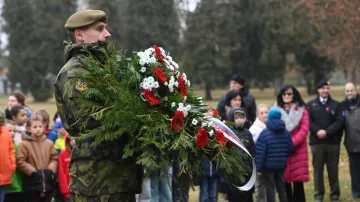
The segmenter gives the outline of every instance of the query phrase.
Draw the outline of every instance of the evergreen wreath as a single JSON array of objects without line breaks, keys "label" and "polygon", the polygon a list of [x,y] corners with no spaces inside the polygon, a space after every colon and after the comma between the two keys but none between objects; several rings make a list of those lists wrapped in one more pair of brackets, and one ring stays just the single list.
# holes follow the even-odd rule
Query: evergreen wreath
[{"label": "evergreen wreath", "polygon": [[[93,107],[85,109],[90,118],[100,122],[99,127],[89,130],[77,139],[92,138],[96,141],[90,146],[95,147],[105,141],[114,141],[125,134],[129,136],[128,141],[123,150],[123,156],[118,158],[126,159],[140,152],[137,158],[137,163],[143,166],[147,175],[159,169],[171,166],[174,160],[182,165],[181,173],[192,175],[200,174],[200,159],[204,158],[216,162],[216,167],[225,177],[233,182],[243,182],[244,178],[250,175],[250,169],[243,163],[248,157],[229,141],[224,136],[222,132],[212,125],[207,114],[209,110],[207,106],[203,104],[202,98],[194,94],[186,75],[180,72],[178,64],[174,62],[168,52],[155,45],[143,51],[135,52],[131,58],[126,58],[124,52],[116,51],[114,45],[110,44],[106,52],[106,59],[101,62],[89,53],[88,58],[79,61],[85,71],[78,75],[79,81],[87,87],[81,94],[81,102]],[[82,120],[81,125],[86,128],[87,120]]]}]

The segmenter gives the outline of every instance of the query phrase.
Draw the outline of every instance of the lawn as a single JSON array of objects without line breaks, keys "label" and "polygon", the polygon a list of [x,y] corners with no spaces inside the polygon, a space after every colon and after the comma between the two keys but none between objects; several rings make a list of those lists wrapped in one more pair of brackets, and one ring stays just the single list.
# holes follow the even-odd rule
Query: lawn
[{"label": "lawn", "polygon": [[[339,174],[341,189],[341,202],[349,202],[353,201],[351,195],[351,186],[350,181],[348,159],[347,154],[343,145],[341,145],[341,151],[339,167]],[[256,104],[265,103],[271,106],[275,103],[275,97],[272,89],[266,89],[262,92],[256,89],[250,90],[256,99]],[[33,102],[31,98],[27,98],[26,104],[33,110],[42,108],[47,109],[52,117],[56,111],[55,101],[56,100],[52,99],[45,103],[37,103]],[[211,92],[215,101],[205,101],[205,103],[211,106],[216,107],[218,100],[222,94],[226,93],[226,90],[215,90]],[[313,201],[313,191],[314,189],[313,184],[313,180],[309,180],[311,181],[305,184],[306,195],[307,201]],[[341,86],[331,88],[333,97],[338,100],[343,100],[343,90]],[[198,187],[195,187],[195,191],[193,190],[190,191],[190,202],[198,201]],[[330,201],[329,196],[329,188],[327,180],[325,180],[326,190],[326,194],[324,202]],[[0,97],[0,105],[6,107],[7,97]],[[311,159],[311,155],[309,152],[309,164],[310,172],[312,173]],[[303,96],[304,100],[308,101],[315,96]],[[200,90],[195,92],[199,95],[204,95],[204,91]],[[305,95],[305,89],[300,88],[301,95]],[[327,179],[326,172],[325,173],[325,178],[323,179]],[[313,178],[311,173],[311,178]]]}]

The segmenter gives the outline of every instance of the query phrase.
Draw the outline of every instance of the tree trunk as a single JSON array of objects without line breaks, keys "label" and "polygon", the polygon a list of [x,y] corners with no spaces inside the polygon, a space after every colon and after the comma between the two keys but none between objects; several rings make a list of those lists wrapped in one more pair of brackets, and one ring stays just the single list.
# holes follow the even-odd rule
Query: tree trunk
[{"label": "tree trunk", "polygon": [[209,84],[205,84],[205,100],[210,101],[208,100],[213,100],[211,93],[211,88]]},{"label": "tree trunk", "polygon": [[285,66],[282,71],[281,69],[281,72],[279,72],[279,76],[278,77],[274,79],[274,81],[273,86],[274,84],[274,92],[276,97],[280,91],[281,88],[283,87],[285,79]]},{"label": "tree trunk", "polygon": [[302,74],[305,81],[307,93],[308,95],[312,95],[314,90],[314,85],[312,83],[312,79],[310,75],[304,72]]}]

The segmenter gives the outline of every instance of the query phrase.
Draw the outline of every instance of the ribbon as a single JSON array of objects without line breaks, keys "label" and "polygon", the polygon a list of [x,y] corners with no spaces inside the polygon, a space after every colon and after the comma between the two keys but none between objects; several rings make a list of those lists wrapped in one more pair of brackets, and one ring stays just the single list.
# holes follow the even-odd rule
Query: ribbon
[{"label": "ribbon", "polygon": [[[208,120],[212,121],[210,123],[217,129],[223,132],[224,136],[229,140],[239,147],[251,157],[251,155],[245,146],[232,130],[220,120],[212,117]],[[252,174],[249,180],[245,185],[238,187],[237,188],[242,191],[247,191],[251,189],[254,185],[256,180],[256,167],[255,162],[256,161],[252,160],[252,165],[253,171],[252,169]]]}]

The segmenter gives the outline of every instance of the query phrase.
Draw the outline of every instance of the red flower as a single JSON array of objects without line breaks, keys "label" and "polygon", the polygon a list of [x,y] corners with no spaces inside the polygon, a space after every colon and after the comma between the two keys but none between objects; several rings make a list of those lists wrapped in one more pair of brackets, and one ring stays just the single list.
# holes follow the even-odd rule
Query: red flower
[{"label": "red flower", "polygon": [[144,94],[144,98],[151,104],[154,105],[158,105],[159,103],[159,99],[155,96],[153,91],[144,89],[143,94]]},{"label": "red flower", "polygon": [[326,111],[329,111],[329,107],[328,108],[327,106]]},{"label": "red flower", "polygon": [[202,128],[201,127],[198,131],[197,135],[196,136],[196,145],[201,148],[205,147],[208,141],[208,133],[206,129]]},{"label": "red flower", "polygon": [[164,63],[164,59],[161,53],[161,51],[159,47],[155,45],[154,46],[155,53],[157,57],[161,62],[162,63]]},{"label": "red flower", "polygon": [[218,130],[216,130],[215,133],[216,138],[219,143],[223,146],[226,144],[226,139],[223,133],[224,132],[222,132]]},{"label": "red flower", "polygon": [[184,78],[180,76],[178,76],[178,88],[180,92],[183,96],[186,96],[186,83]]},{"label": "red flower", "polygon": [[162,69],[158,67],[154,67],[154,73],[160,82],[161,81],[163,83],[165,83],[167,81],[166,76]]},{"label": "red flower", "polygon": [[298,112],[299,108],[298,110],[298,107],[295,107],[295,111]]},{"label": "red flower", "polygon": [[171,121],[171,124],[170,125],[172,130],[176,132],[179,132],[182,126],[183,126],[184,120],[185,119],[184,115],[182,111],[176,111]]},{"label": "red flower", "polygon": [[215,115],[219,115],[219,113],[217,109],[213,108],[211,109],[214,116]]}]

